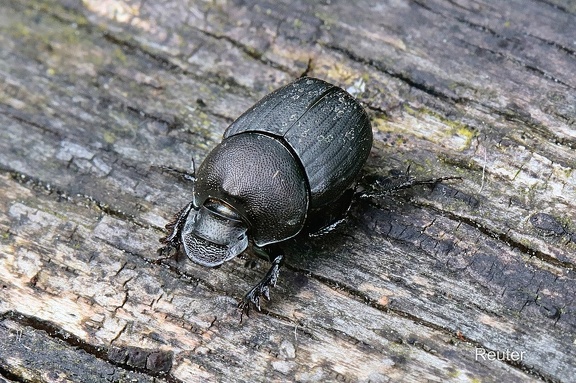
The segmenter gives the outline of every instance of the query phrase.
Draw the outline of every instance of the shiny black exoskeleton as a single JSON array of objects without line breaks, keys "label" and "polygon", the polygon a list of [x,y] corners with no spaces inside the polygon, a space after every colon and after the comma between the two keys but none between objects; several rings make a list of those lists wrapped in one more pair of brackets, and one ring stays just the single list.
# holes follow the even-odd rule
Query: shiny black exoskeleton
[{"label": "shiny black exoskeleton", "polygon": [[[259,309],[260,296],[269,299],[269,287],[275,285],[283,256],[276,245],[306,231],[322,230],[334,224],[350,204],[354,183],[369,154],[372,144],[372,131],[368,116],[359,103],[343,89],[318,79],[303,77],[277,90],[262,99],[230,125],[224,134],[223,141],[210,152],[195,174],[192,200],[167,227],[169,234],[161,240],[165,245],[160,251],[164,253],[181,245],[189,259],[201,265],[211,267],[217,266],[241,254],[251,241],[257,253],[268,255],[273,265],[264,278],[246,294],[239,306],[244,314],[248,312],[252,303]],[[386,189],[398,189],[439,180],[417,181],[407,176],[389,184]],[[321,215],[329,219],[322,221],[317,218]]]}]

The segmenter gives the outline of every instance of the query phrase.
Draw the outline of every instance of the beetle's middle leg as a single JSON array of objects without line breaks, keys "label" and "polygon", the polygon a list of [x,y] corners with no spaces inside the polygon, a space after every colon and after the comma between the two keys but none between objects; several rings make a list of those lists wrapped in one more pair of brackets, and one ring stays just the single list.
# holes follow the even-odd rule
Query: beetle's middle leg
[{"label": "beetle's middle leg", "polygon": [[254,305],[259,312],[260,310],[260,298],[263,297],[267,300],[270,300],[270,295],[269,288],[275,286],[278,278],[279,272],[284,256],[280,254],[275,256],[272,261],[272,265],[266,274],[242,299],[238,306],[241,312],[241,321],[244,314],[248,315],[252,304]]},{"label": "beetle's middle leg", "polygon": [[418,179],[410,175],[410,165],[405,172],[395,172],[387,177],[375,177],[373,178],[370,186],[371,190],[358,193],[359,197],[362,198],[382,197],[396,191],[409,188],[420,185],[435,185],[447,180],[462,179],[458,176],[451,176],[426,179]]}]

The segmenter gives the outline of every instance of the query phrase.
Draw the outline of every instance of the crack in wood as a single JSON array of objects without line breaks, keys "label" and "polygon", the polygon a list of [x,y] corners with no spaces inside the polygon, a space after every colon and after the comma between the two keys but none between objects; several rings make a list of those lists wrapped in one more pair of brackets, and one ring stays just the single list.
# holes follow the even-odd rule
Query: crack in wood
[{"label": "crack in wood", "polygon": [[[70,333],[51,322],[36,317],[13,311],[8,311],[0,315],[0,322],[10,320],[18,323],[23,326],[32,328],[45,333],[51,338],[61,341],[71,347],[80,349],[96,358],[126,370],[141,373],[153,377],[162,379],[169,383],[184,383],[168,373],[167,366],[172,366],[172,354],[157,350],[149,350],[130,346],[126,347],[114,347],[110,348],[102,346],[95,346]],[[156,370],[147,368],[148,364],[141,366],[135,365],[128,360],[124,360],[113,357],[119,350],[125,350],[143,353],[148,355],[153,354],[167,355],[165,357],[170,357],[169,365],[165,362],[158,365],[161,370]],[[27,382],[27,380],[8,371],[0,366],[0,375],[4,375],[18,382]]]},{"label": "crack in wood", "polygon": [[68,193],[60,189],[54,189],[51,184],[26,174],[9,169],[0,166],[0,173],[8,174],[12,180],[24,185],[29,184],[34,188],[45,191],[49,195],[56,194],[58,197],[58,202],[75,203],[75,198],[79,198],[88,203],[96,207],[101,211],[108,215],[125,221],[144,228],[148,228],[150,226],[137,221],[135,216],[132,214],[128,214],[118,209],[113,208],[107,204],[101,202],[88,195],[80,194],[76,194],[75,197],[71,197]]},{"label": "crack in wood", "polygon": [[6,367],[0,364],[0,377],[7,379],[11,382],[20,383],[36,383],[32,381],[11,371]]},{"label": "crack in wood", "polygon": [[[284,266],[292,271],[305,274],[333,289],[344,293],[348,296],[356,300],[382,312],[391,313],[409,320],[416,324],[418,324],[452,337],[456,337],[462,341],[472,345],[477,348],[481,348],[487,351],[496,352],[477,341],[467,337],[461,333],[457,334],[451,329],[440,326],[408,312],[383,305],[359,291],[343,284],[342,283],[304,269],[298,268],[288,264]],[[526,372],[546,382],[553,383],[557,381],[540,371],[536,370],[532,367],[525,364],[520,361],[515,361],[506,359],[501,361],[521,371]],[[428,349],[422,344],[419,348],[428,353],[434,354],[433,350]],[[419,344],[412,342],[413,347]],[[351,337],[347,333],[346,336]]]},{"label": "crack in wood", "polygon": [[[218,40],[223,40],[228,42],[248,56],[254,60],[262,63],[263,64],[279,70],[289,74],[294,77],[298,77],[298,73],[293,71],[286,67],[280,64],[268,59],[264,59],[265,52],[260,52],[241,43],[226,35],[221,35],[202,29],[192,26],[195,30],[205,35]],[[237,86],[242,86],[239,84],[234,84]]]},{"label": "crack in wood", "polygon": [[499,241],[504,244],[522,253],[531,257],[535,257],[540,260],[551,265],[572,271],[576,270],[576,265],[568,261],[563,261],[556,258],[539,250],[534,249],[520,242],[515,240],[510,236],[508,234],[491,229],[479,222],[467,217],[457,215],[449,211],[440,210],[431,205],[422,205],[434,211],[438,214],[441,214],[452,220],[464,223],[476,229],[484,235]]},{"label": "crack in wood", "polygon": [[359,56],[347,49],[333,44],[319,43],[323,46],[336,52],[339,52],[352,61],[360,63],[364,65],[372,67],[377,70],[390,76],[391,77],[399,80],[413,88],[420,90],[429,95],[444,101],[449,101],[455,104],[465,104],[472,100],[462,97],[451,96],[423,83],[416,81],[409,76],[400,72],[396,72],[389,68],[384,67],[382,63],[374,60],[369,60]]}]

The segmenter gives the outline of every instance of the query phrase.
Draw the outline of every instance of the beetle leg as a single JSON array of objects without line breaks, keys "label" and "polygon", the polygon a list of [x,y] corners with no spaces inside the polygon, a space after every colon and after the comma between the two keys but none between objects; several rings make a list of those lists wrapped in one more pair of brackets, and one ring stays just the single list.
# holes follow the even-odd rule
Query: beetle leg
[{"label": "beetle leg", "polygon": [[309,237],[319,237],[333,231],[340,225],[346,221],[346,218],[342,218],[326,226],[315,232],[309,234]]},{"label": "beetle leg", "polygon": [[166,258],[170,257],[173,250],[177,250],[180,245],[181,232],[183,229],[187,218],[190,212],[193,207],[193,203],[190,202],[181,210],[175,215],[174,220],[167,224],[165,227],[168,231],[168,235],[160,239],[160,243],[166,245],[158,249],[158,253],[161,257]]},{"label": "beetle leg", "polygon": [[272,261],[272,265],[271,267],[261,281],[252,288],[243,298],[239,304],[238,307],[241,312],[240,322],[242,319],[243,315],[249,316],[251,305],[254,305],[259,312],[261,310],[260,303],[260,297],[264,297],[266,300],[270,300],[270,287],[276,285],[282,260],[284,259],[283,255],[279,255]]},{"label": "beetle leg", "polygon": [[336,200],[331,203],[327,206],[323,206],[309,211],[307,222],[303,232],[308,233],[308,237],[319,237],[332,231],[345,222],[355,194],[355,188],[349,188]]},{"label": "beetle leg", "polygon": [[174,174],[179,178],[184,181],[196,182],[194,181],[196,181],[194,160],[192,158],[191,167],[191,172],[181,170],[181,169],[176,168],[168,166],[161,165],[159,168],[164,171]]},{"label": "beetle leg", "polygon": [[375,190],[371,192],[363,192],[359,193],[359,198],[365,198],[382,197],[396,191],[409,188],[420,185],[434,185],[449,180],[463,179],[458,176],[451,176],[427,179],[417,179],[409,174],[410,168],[409,165],[405,173],[399,172],[388,177],[383,178],[381,177],[374,177],[372,188]]}]

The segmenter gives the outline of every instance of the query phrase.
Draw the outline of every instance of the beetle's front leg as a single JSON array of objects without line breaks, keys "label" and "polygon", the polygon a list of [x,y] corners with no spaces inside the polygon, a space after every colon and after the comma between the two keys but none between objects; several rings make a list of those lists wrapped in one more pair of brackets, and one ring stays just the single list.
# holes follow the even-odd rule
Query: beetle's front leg
[{"label": "beetle's front leg", "polygon": [[181,210],[175,215],[174,220],[166,225],[165,228],[168,229],[168,235],[160,239],[160,242],[165,245],[158,250],[158,254],[163,258],[170,257],[173,250],[177,250],[179,248],[181,241],[181,233],[184,227],[187,218],[189,214],[193,207],[193,203],[190,202]]},{"label": "beetle's front leg", "polygon": [[284,257],[283,255],[277,255],[272,261],[272,265],[266,274],[259,283],[254,286],[243,298],[239,304],[238,307],[241,312],[241,316],[240,320],[242,321],[242,317],[245,313],[248,317],[251,305],[254,305],[259,312],[260,310],[260,297],[264,297],[266,300],[270,300],[270,295],[269,290],[271,286],[274,287],[277,281],[282,261]]}]

